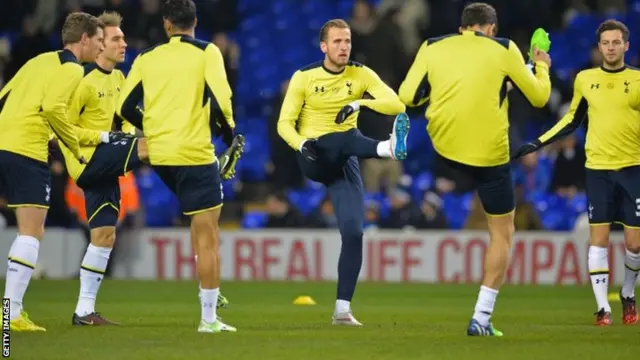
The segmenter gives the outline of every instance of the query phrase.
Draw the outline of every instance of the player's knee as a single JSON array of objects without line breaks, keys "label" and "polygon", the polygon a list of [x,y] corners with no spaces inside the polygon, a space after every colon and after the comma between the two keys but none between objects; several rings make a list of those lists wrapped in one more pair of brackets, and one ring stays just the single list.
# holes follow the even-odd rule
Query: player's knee
[{"label": "player's knee", "polygon": [[631,252],[636,254],[640,252],[640,229],[625,228],[624,236],[626,248]]},{"label": "player's knee", "polygon": [[360,222],[353,220],[349,220],[344,222],[344,223],[341,227],[340,231],[342,238],[350,243],[362,243],[363,239],[363,230]]},{"label": "player's knee", "polygon": [[47,210],[33,207],[21,207],[16,210],[16,215],[19,234],[33,237],[40,240],[44,237],[44,233],[45,231],[44,226]]},{"label": "player's knee", "polygon": [[103,227],[95,228],[91,230],[91,243],[95,246],[100,247],[113,248],[115,241],[115,236],[116,232],[114,227],[108,226],[110,227]]},{"label": "player's knee", "polygon": [[145,138],[141,138],[139,139],[138,140],[137,149],[137,153],[140,160],[144,162],[148,162],[149,153],[148,152],[147,139]]},{"label": "player's knee", "polygon": [[514,232],[515,232],[514,217],[513,213],[509,213],[501,216],[487,216],[488,223],[488,227],[491,239],[491,241],[503,243],[509,246],[511,245]]},{"label": "player's knee", "polygon": [[590,226],[590,230],[589,245],[593,246],[602,247],[608,247],[609,243],[609,238],[610,228],[608,224],[604,225],[594,225]]}]

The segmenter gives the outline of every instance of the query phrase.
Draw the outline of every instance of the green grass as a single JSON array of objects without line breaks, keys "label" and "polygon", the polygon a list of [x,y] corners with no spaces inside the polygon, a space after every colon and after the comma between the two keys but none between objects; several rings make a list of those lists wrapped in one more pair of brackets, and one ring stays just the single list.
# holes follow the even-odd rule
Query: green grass
[{"label": "green grass", "polygon": [[[99,297],[98,309],[110,318],[123,323],[122,327],[72,327],[70,323],[77,296],[77,281],[33,281],[26,297],[26,308],[33,320],[47,328],[47,333],[11,333],[12,359],[115,360],[146,359],[288,359],[302,360],[321,359],[507,359],[511,360],[526,359],[628,359],[638,357],[640,326],[621,326],[619,302],[614,302],[614,326],[607,328],[593,327],[594,301],[589,287],[505,287],[499,296],[494,321],[496,327],[506,333],[504,338],[469,338],[464,333],[475,303],[478,286],[363,283],[359,286],[354,304],[355,316],[366,325],[362,328],[341,328],[330,325],[335,289],[333,283],[225,283],[222,288],[232,304],[219,312],[225,321],[239,328],[239,333],[201,334],[195,332],[200,315],[196,283],[178,282],[105,281]],[[315,306],[294,306],[291,301],[298,295],[310,295],[319,303]]]}]

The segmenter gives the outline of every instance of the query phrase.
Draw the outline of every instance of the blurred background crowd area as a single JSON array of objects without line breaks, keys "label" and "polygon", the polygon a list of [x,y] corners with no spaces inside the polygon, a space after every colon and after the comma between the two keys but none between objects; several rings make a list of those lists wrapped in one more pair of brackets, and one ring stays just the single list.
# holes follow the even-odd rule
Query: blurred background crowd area
[{"label": "blurred background crowd area", "polygon": [[[197,37],[217,44],[223,53],[229,81],[234,91],[235,117],[238,131],[245,134],[247,141],[246,153],[239,163],[236,178],[224,184],[225,204],[221,226],[228,228],[330,228],[336,226],[336,220],[324,187],[304,179],[296,163],[294,152],[277,136],[276,123],[288,80],[296,69],[323,58],[318,46],[318,29],[330,18],[347,18],[352,28],[353,42],[352,59],[372,67],[388,85],[397,90],[405,75],[421,42],[428,38],[458,31],[460,13],[468,0],[196,0],[199,12]],[[616,18],[628,24],[632,35],[627,63],[638,66],[640,0],[488,0],[499,12],[499,36],[514,39],[526,57],[532,30],[542,26],[551,33],[553,94],[545,109],[533,109],[519,91],[509,93],[512,149],[546,131],[566,112],[572,93],[573,78],[578,71],[600,65],[595,36],[597,25],[606,18]],[[483,212],[469,179],[447,167],[435,153],[425,129],[424,108],[408,109],[412,120],[408,159],[403,162],[380,159],[362,160],[361,165],[366,193],[366,226],[375,228],[460,229],[481,229],[486,226]],[[27,60],[38,54],[61,46],[59,31],[67,13],[81,10],[94,14],[115,9],[124,16],[123,28],[129,45],[127,62],[120,67],[126,73],[132,61],[141,50],[165,41],[160,10],[162,0],[3,0],[0,15],[0,84],[7,82]],[[584,128],[575,134],[514,164],[514,179],[517,190],[516,229],[521,230],[571,230],[585,223],[586,199],[584,192]],[[176,199],[149,168],[121,178],[123,198],[122,226],[166,227],[187,225],[187,220],[180,213]],[[47,221],[47,226],[74,227],[86,224],[82,193],[69,178],[59,152],[51,145],[52,204]],[[365,111],[359,115],[359,127],[365,135],[381,140],[388,139],[393,118]],[[14,226],[15,219],[0,196],[0,225]],[[223,151],[225,146],[216,140],[217,152]]]}]

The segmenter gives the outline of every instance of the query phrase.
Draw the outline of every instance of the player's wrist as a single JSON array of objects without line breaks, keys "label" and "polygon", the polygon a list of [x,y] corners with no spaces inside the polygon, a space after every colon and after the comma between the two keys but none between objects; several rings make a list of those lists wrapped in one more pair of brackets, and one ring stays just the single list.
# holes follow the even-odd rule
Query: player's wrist
[{"label": "player's wrist", "polygon": [[298,148],[298,151],[301,152],[302,152],[302,151],[304,144],[309,140],[303,140],[300,144]]},{"label": "player's wrist", "polygon": [[358,101],[354,101],[352,102],[348,105],[354,109],[354,111],[359,111],[360,107],[360,103]]},{"label": "player's wrist", "polygon": [[109,132],[100,132],[100,142],[108,144],[109,142]]}]

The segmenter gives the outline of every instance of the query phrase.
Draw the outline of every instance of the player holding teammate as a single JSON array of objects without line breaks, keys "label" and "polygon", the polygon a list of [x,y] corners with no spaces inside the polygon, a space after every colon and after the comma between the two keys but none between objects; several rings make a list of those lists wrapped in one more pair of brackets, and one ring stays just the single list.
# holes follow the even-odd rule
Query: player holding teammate
[{"label": "player holding teammate", "polygon": [[621,299],[623,310],[622,323],[633,324],[638,320],[634,290],[640,262],[640,113],[632,108],[634,104],[630,95],[630,87],[635,80],[640,79],[640,71],[626,66],[624,60],[625,53],[629,48],[629,30],[623,23],[613,20],[609,20],[600,25],[597,32],[599,50],[603,57],[602,67],[581,71],[575,78],[573,98],[568,113],[551,129],[533,142],[522,146],[514,156],[521,157],[569,134],[579,127],[584,119],[589,118],[586,142],[586,188],[589,205],[588,211],[590,226],[588,265],[593,289],[597,304],[596,325],[604,326],[612,324],[611,309],[608,299],[609,270],[608,255],[610,224],[615,221],[623,224],[626,249],[624,283],[619,295]]},{"label": "player holding teammate", "polygon": [[466,7],[462,13],[460,33],[427,40],[422,45],[399,91],[400,99],[409,106],[419,106],[429,101],[426,116],[429,120],[427,129],[437,153],[452,167],[460,170],[476,182],[478,194],[487,215],[490,243],[485,256],[484,277],[473,315],[466,333],[471,336],[503,336],[492,326],[491,317],[497,296],[508,264],[514,229],[514,189],[511,174],[508,135],[508,115],[507,86],[510,81],[520,89],[534,106],[541,107],[548,101],[551,89],[549,74],[550,59],[546,53],[539,51],[534,52],[535,76],[525,65],[524,58],[515,43],[508,39],[494,37],[497,32],[497,15],[494,8],[484,3],[474,3]]},{"label": "player holding teammate", "polygon": [[[282,107],[278,124],[278,134],[298,153],[298,163],[306,176],[327,186],[338,220],[338,226],[343,240],[338,267],[337,299],[332,324],[362,326],[352,315],[350,304],[357,282],[362,263],[364,206],[362,181],[357,158],[369,158],[384,157],[402,160],[406,158],[406,140],[409,128],[409,119],[403,112],[405,107],[391,88],[384,84],[372,70],[360,64],[349,61],[351,49],[351,32],[347,23],[342,19],[328,21],[320,31],[320,47],[325,56],[323,60],[296,71],[291,79]],[[390,140],[379,142],[363,136],[357,128],[357,112],[363,106],[383,114],[396,115]],[[365,94],[371,95],[374,99],[363,99]]]},{"label": "player holding teammate", "polygon": [[10,249],[4,297],[10,299],[10,327],[12,331],[46,331],[42,327],[35,325],[23,310],[23,298],[38,258],[39,243],[44,234],[44,225],[50,199],[50,175],[48,167],[48,143],[51,137],[51,131],[66,145],[75,161],[86,162],[82,156],[74,130],[67,117],[67,106],[73,93],[82,79],[83,69],[79,62],[94,62],[103,45],[103,26],[97,18],[85,13],[72,13],[66,19],[62,29],[63,50],[44,53],[28,61],[0,92],[0,173],[0,187],[7,189],[8,206],[15,209],[18,223],[18,234]]},{"label": "player holding teammate", "polygon": [[[135,139],[135,129],[130,123],[119,121],[122,131],[112,131],[117,100],[124,81],[124,75],[114,67],[125,60],[126,41],[120,28],[121,18],[117,13],[104,13],[98,18],[104,25],[104,49],[94,63],[84,65],[84,76],[71,101],[68,120],[74,125],[80,146],[80,152],[89,162],[85,165],[77,162],[68,148],[63,143],[60,147],[64,156],[69,174],[83,190],[91,236],[91,240],[82,262],[80,272],[80,293],[78,303],[72,318],[72,325],[98,325],[115,324],[95,312],[95,302],[115,240],[115,227],[117,223],[120,203],[119,177],[131,170],[139,168],[146,157],[146,139]],[[141,115],[132,121],[141,119]]]},{"label": "player holding teammate", "polygon": [[191,229],[192,243],[197,256],[197,268],[200,281],[201,319],[198,331],[208,333],[227,331],[236,332],[235,328],[225,324],[215,315],[220,284],[218,221],[222,204],[222,187],[219,166],[212,143],[212,135],[217,123],[221,126],[228,144],[232,146],[234,124],[232,111],[231,92],[227,79],[221,53],[215,45],[194,39],[194,33],[197,20],[195,3],[190,0],[167,0],[163,6],[164,27],[169,38],[168,42],[146,50],[137,57],[125,82],[117,109],[118,114],[128,121],[137,116],[137,105],[142,100],[144,104],[143,126],[148,145],[149,161],[162,180],[178,197],[182,211],[191,217]]}]

